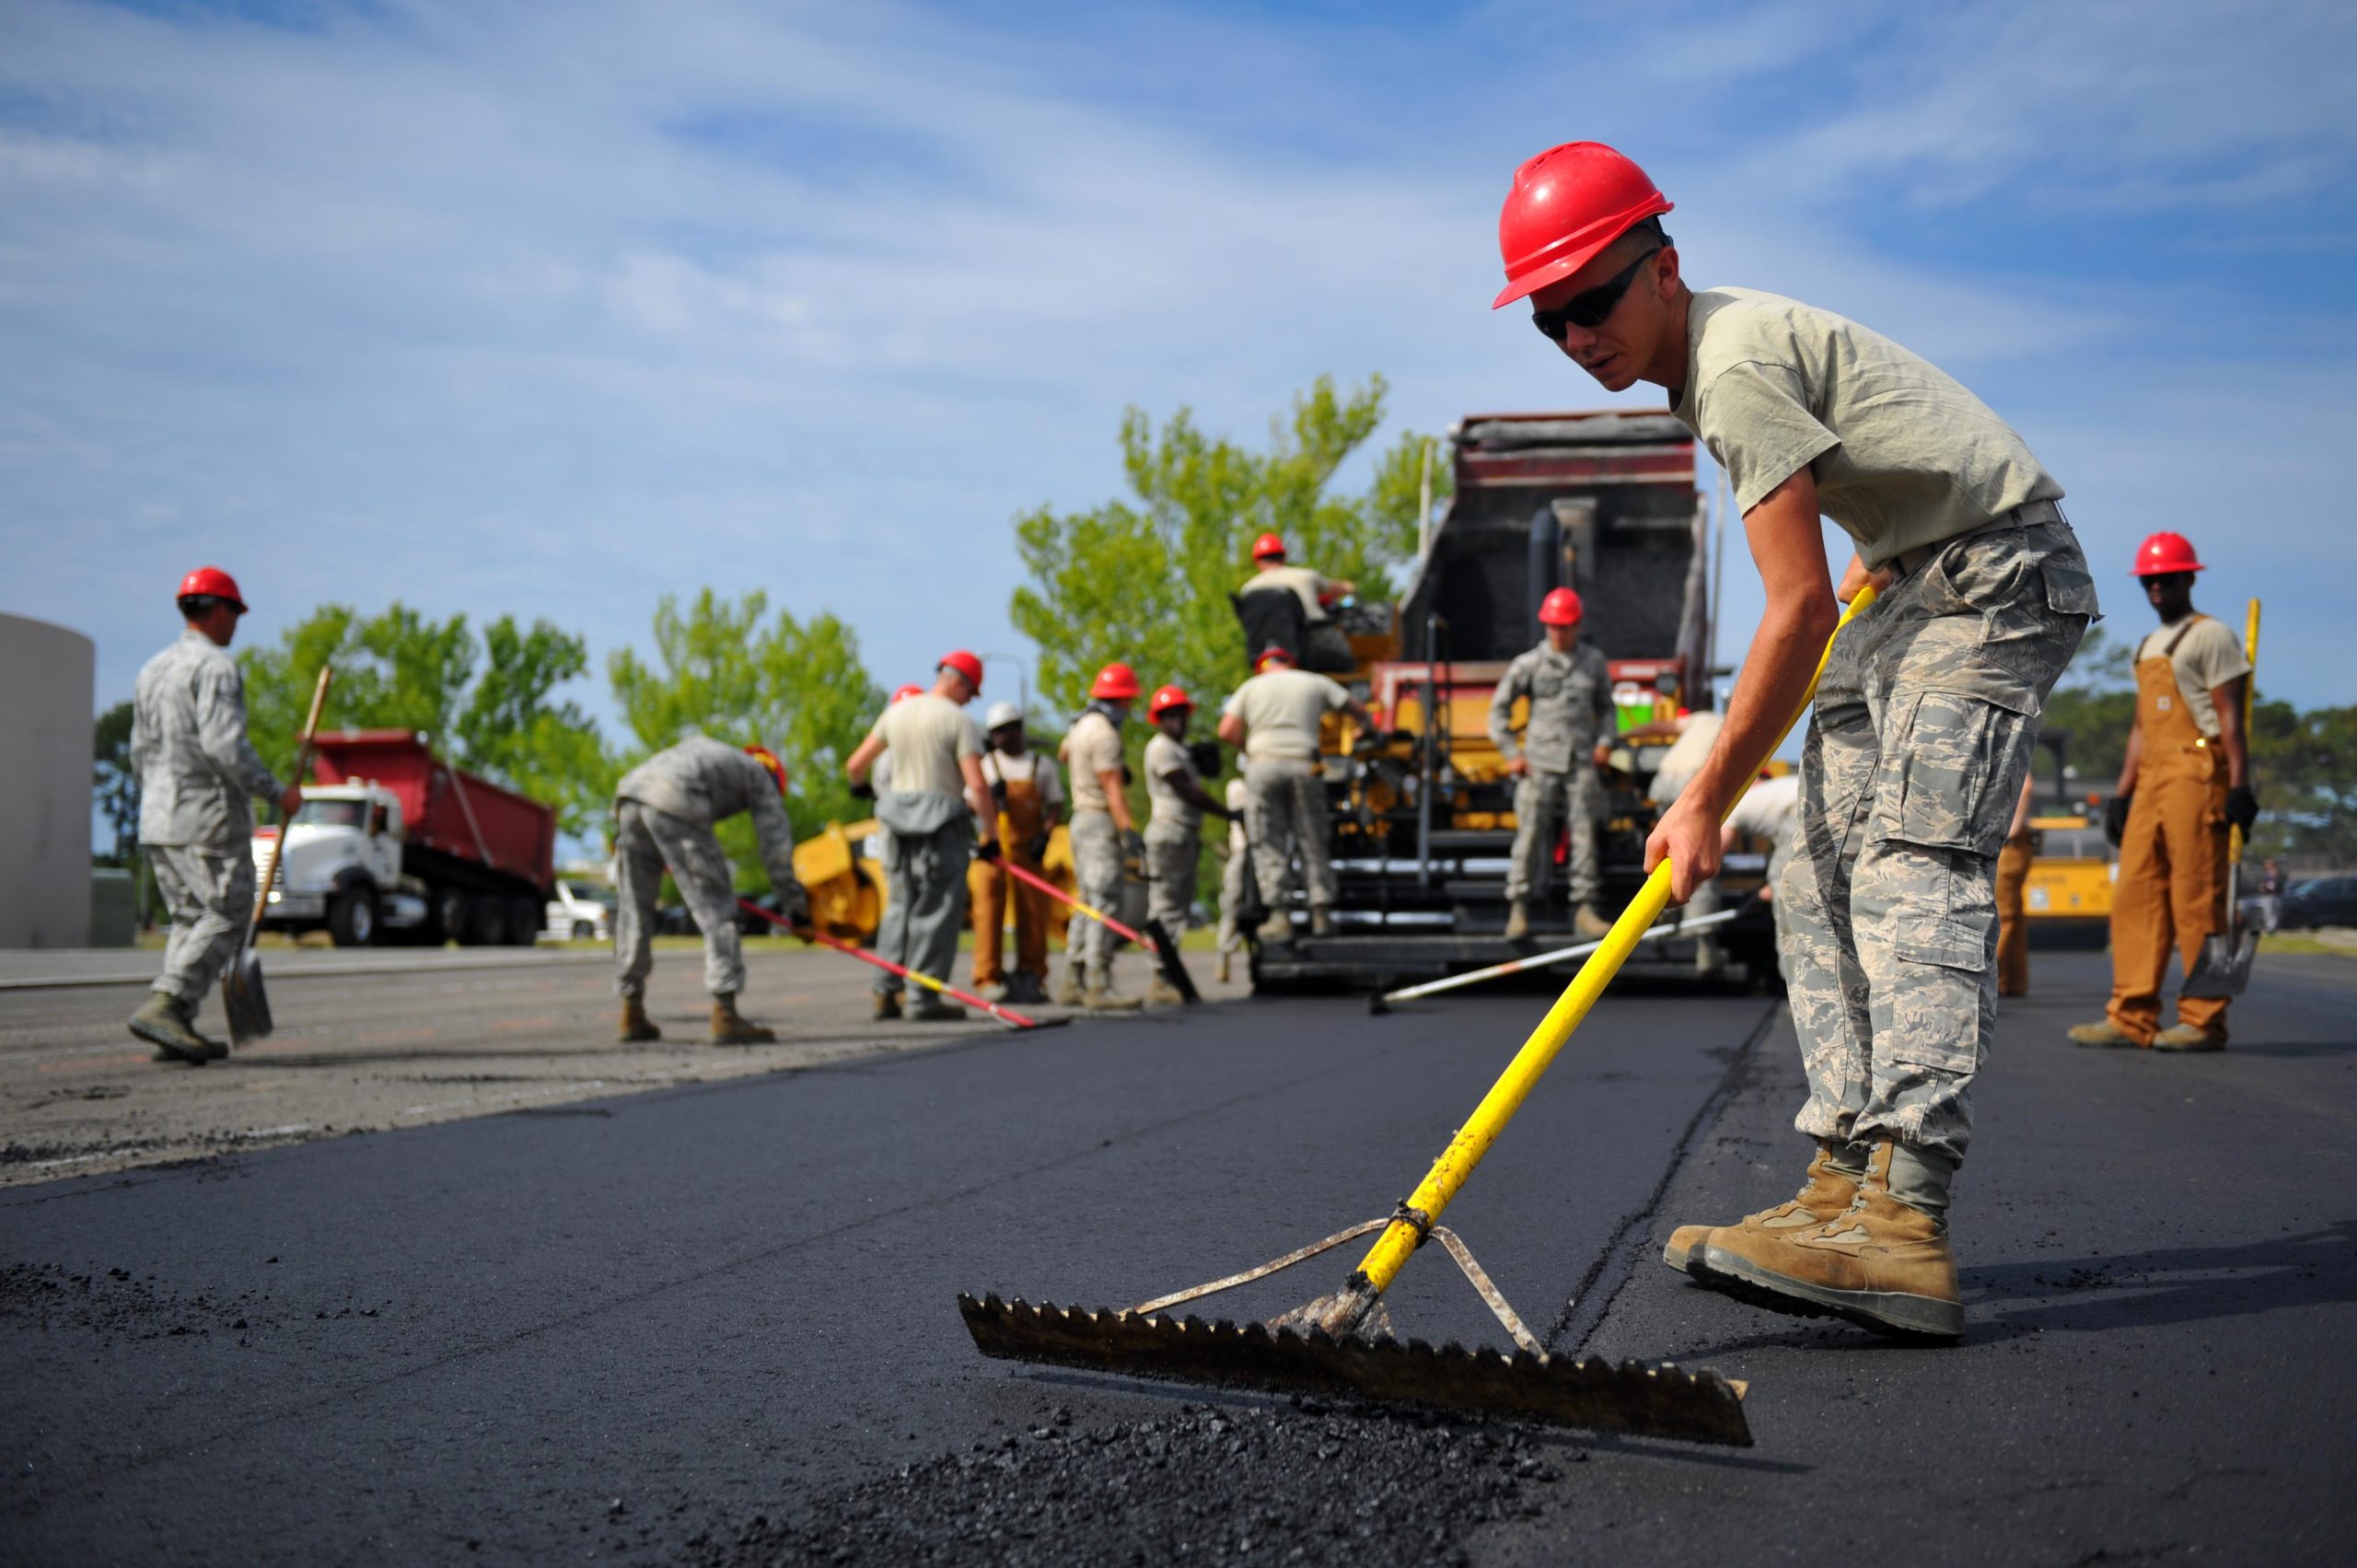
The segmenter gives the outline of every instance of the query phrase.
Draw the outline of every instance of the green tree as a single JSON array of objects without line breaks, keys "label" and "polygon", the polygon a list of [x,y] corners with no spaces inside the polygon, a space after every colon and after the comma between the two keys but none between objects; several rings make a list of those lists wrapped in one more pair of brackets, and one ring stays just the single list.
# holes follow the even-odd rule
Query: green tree
[{"label": "green tree", "polygon": [[[2040,735],[2062,739],[2074,777],[2059,791],[2073,805],[2084,805],[2087,795],[2109,796],[2118,776],[2135,712],[2134,677],[2130,667],[2134,645],[2118,642],[2100,626],[2090,630],[2073,662],[2047,699]],[[2041,755],[2035,762],[2041,782],[2040,804],[2049,799],[2044,789],[2052,783],[2050,759]]]},{"label": "green tree", "polygon": [[[754,590],[731,602],[706,587],[684,611],[674,596],[665,595],[655,612],[653,660],[624,648],[608,659],[612,691],[634,741],[633,762],[694,734],[737,744],[762,743],[776,750],[790,771],[789,811],[799,837],[816,831],[828,820],[850,820],[867,814],[852,798],[841,764],[866,733],[885,698],[860,658],[855,633],[830,611],[802,621],[782,610],[771,616],[766,594]],[[749,820],[741,817],[721,823],[721,842],[738,869],[739,886],[754,891],[768,886],[757,855]]]},{"label": "green tree", "polygon": [[137,857],[140,784],[129,753],[134,703],[126,699],[97,715],[94,726],[94,791],[97,807],[112,833],[112,848],[101,857],[104,864],[118,866],[131,865]]}]

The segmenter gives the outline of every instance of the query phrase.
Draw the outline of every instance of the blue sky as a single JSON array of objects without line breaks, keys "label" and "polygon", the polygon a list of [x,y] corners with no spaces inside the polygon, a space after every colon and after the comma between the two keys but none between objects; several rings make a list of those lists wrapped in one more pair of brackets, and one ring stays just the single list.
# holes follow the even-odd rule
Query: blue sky
[{"label": "blue sky", "polygon": [[[0,608],[75,626],[97,639],[101,704],[173,631],[170,585],[199,561],[238,574],[262,638],[324,600],[555,619],[606,651],[644,641],[657,594],[761,587],[785,608],[845,615],[884,683],[920,678],[947,645],[1013,651],[1011,515],[1033,505],[1089,505],[1120,488],[1114,430],[1127,402],[1250,439],[1316,374],[1390,378],[1396,427],[1439,431],[1463,412],[1608,401],[1510,311],[1493,315],[1496,206],[1520,157],[1573,136],[1610,141],[1642,160],[1669,194],[1689,277],[1787,292],[1852,316],[1934,357],[2012,420],[2061,480],[2119,627],[2148,624],[2123,567],[2145,531],[2182,528],[2218,563],[2201,584],[2212,609],[2268,598],[2263,690],[2309,703],[2349,702],[2345,586],[2357,576],[2344,459],[2357,415],[2357,124],[2341,77],[2357,52],[2357,8],[2148,3],[1135,6],[426,3],[126,6],[0,0]],[[1729,652],[1759,606],[1752,577],[1733,573]]]}]

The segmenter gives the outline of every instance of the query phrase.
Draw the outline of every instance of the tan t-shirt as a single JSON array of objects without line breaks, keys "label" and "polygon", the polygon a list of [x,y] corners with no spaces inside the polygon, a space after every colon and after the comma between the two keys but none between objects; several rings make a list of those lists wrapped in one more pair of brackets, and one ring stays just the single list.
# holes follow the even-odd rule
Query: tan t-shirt
[{"label": "tan t-shirt", "polygon": [[1307,624],[1318,624],[1329,619],[1329,612],[1320,601],[1320,596],[1329,586],[1329,580],[1316,571],[1303,566],[1281,565],[1257,573],[1243,584],[1239,592],[1248,593],[1282,589],[1294,592],[1302,601]]},{"label": "tan t-shirt", "polygon": [[1318,734],[1323,714],[1346,707],[1350,698],[1342,687],[1320,674],[1282,668],[1253,677],[1243,683],[1223,706],[1223,713],[1241,718],[1247,732],[1246,756],[1255,760],[1314,760],[1318,754]]},{"label": "tan t-shirt", "polygon": [[2060,500],[2064,493],[2015,433],[1968,389],[1918,354],[1842,317],[1781,296],[1744,288],[1701,291],[1692,297],[1687,384],[1672,412],[1701,438],[1730,478],[1738,512],[1746,512],[1805,464],[1812,470],[1822,511],[1852,535],[1866,565],[1875,568],[1905,551],[1955,537],[2031,500]]},{"label": "tan t-shirt", "polygon": [[939,793],[961,796],[965,786],[958,758],[981,756],[985,748],[979,729],[960,706],[935,693],[926,693],[889,705],[872,728],[869,736],[884,740],[891,763],[888,789],[902,793]]},{"label": "tan t-shirt", "polygon": [[1173,772],[1201,788],[1201,776],[1187,748],[1166,733],[1157,732],[1148,742],[1144,756],[1151,823],[1170,825],[1191,830],[1200,828],[1202,810],[1166,781]]},{"label": "tan t-shirt", "polygon": [[[2190,713],[2203,735],[2213,739],[2221,736],[2212,689],[2252,671],[2238,638],[2224,623],[2198,612],[2170,657],[2177,682]],[[2163,624],[2146,637],[2135,652],[2136,662],[2161,656],[2184,621]]]},{"label": "tan t-shirt", "polygon": [[1070,791],[1075,811],[1109,811],[1107,793],[1098,775],[1105,772],[1119,772],[1123,763],[1122,746],[1119,729],[1102,714],[1091,709],[1084,713],[1068,732],[1060,749],[1070,775]]},{"label": "tan t-shirt", "polygon": [[1660,761],[1651,786],[1651,798],[1659,806],[1667,806],[1679,796],[1707,760],[1723,726],[1724,715],[1713,709],[1686,714],[1683,729]]}]

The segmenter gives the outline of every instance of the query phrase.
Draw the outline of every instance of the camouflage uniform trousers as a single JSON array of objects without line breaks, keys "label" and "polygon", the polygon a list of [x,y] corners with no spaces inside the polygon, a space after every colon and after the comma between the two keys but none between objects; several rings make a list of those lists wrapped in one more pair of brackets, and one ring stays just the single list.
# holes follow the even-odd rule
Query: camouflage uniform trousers
[{"label": "camouflage uniform trousers", "polygon": [[642,999],[652,965],[652,943],[661,880],[667,866],[704,939],[706,987],[714,995],[736,995],[746,983],[740,932],[737,923],[734,870],[712,830],[626,797],[616,804],[617,904],[613,931],[617,965],[616,992],[625,999]]},{"label": "camouflage uniform trousers", "polygon": [[1960,540],[1900,580],[1840,634],[1826,666],[1805,745],[1800,837],[1777,887],[1783,967],[1810,1094],[1795,1126],[1817,1140],[1889,1139],[1958,1162],[1971,1131],[1970,1086],[1986,1058],[1996,1008],[1994,863],[2029,761],[2043,701],[2098,610],[2091,577],[2067,524],[2006,528]]},{"label": "camouflage uniform trousers", "polygon": [[[1119,909],[1123,871],[1120,836],[1109,811],[1081,809],[1074,812],[1069,826],[1069,842],[1077,895],[1084,903],[1109,912]],[[1068,923],[1065,941],[1067,968],[1080,967],[1100,984],[1109,981],[1115,940],[1109,927],[1090,916],[1074,910]]]},{"label": "camouflage uniform trousers", "polygon": [[1149,880],[1149,919],[1159,922],[1174,941],[1189,928],[1201,853],[1200,828],[1151,823],[1144,833],[1146,868]]},{"label": "camouflage uniform trousers", "polygon": [[1245,898],[1246,881],[1250,865],[1248,849],[1232,849],[1224,863],[1215,944],[1217,952],[1231,953],[1242,950],[1244,942],[1239,922]]},{"label": "camouflage uniform trousers", "polygon": [[249,842],[241,840],[231,849],[207,844],[157,844],[145,846],[171,921],[163,970],[152,989],[186,1005],[192,1016],[235,956],[255,904],[257,873]]},{"label": "camouflage uniform trousers", "polygon": [[[1592,903],[1602,891],[1596,830],[1602,789],[1593,768],[1583,766],[1566,773],[1533,767],[1518,782],[1514,795],[1517,826],[1505,889],[1508,900],[1519,902],[1547,885],[1557,826],[1569,823],[1568,885],[1573,904]],[[1594,746],[1592,739],[1574,747],[1573,755],[1584,757]]]},{"label": "camouflage uniform trousers", "polygon": [[1281,907],[1282,890],[1289,889],[1292,856],[1298,851],[1309,904],[1315,909],[1331,906],[1337,884],[1329,861],[1329,815],[1323,783],[1311,761],[1287,759],[1248,760],[1246,765],[1248,834],[1250,840],[1254,876],[1272,911]]}]

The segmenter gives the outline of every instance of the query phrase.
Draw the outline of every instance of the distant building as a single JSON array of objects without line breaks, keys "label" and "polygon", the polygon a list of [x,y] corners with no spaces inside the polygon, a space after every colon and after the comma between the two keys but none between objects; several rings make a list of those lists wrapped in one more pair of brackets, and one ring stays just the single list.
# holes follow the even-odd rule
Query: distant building
[{"label": "distant building", "polygon": [[15,615],[0,614],[0,948],[79,948],[90,942],[95,648],[91,639],[65,628]]}]

